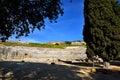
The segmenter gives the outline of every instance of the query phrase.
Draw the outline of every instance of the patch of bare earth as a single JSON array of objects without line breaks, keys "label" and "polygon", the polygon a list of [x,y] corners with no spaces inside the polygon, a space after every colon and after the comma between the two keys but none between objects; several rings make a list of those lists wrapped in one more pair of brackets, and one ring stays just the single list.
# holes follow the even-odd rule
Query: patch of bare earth
[{"label": "patch of bare earth", "polygon": [[0,80],[119,80],[120,78],[120,67],[118,64],[117,66],[113,65],[109,68],[111,69],[103,69],[100,67],[92,67],[92,63],[79,63],[63,62],[55,60],[48,60],[50,59],[45,60],[29,59],[22,61],[0,61]]}]

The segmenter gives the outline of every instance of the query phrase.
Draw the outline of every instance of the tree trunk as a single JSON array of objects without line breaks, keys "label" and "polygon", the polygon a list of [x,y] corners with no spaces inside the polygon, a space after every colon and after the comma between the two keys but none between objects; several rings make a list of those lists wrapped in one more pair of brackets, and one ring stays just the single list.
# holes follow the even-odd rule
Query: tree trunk
[{"label": "tree trunk", "polygon": [[105,69],[109,69],[110,65],[110,63],[108,62],[104,62],[103,65],[104,70]]}]

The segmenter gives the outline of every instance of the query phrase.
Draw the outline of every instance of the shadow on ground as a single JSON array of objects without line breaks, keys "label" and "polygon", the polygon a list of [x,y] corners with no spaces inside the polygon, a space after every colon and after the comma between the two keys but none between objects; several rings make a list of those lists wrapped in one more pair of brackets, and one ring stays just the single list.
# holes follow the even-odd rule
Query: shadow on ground
[{"label": "shadow on ground", "polygon": [[[80,66],[93,67],[93,63],[83,62],[77,62],[67,61],[59,60],[64,63],[73,65]],[[120,68],[120,61],[112,61],[111,60],[110,65],[115,66],[119,66]],[[97,67],[102,68],[103,66],[103,62],[98,62],[100,63],[94,63],[94,66]],[[102,66],[101,67],[101,65],[102,65]]]},{"label": "shadow on ground", "polygon": [[[64,63],[73,65],[80,66],[93,67],[93,64],[94,63],[82,62],[76,62],[68,61],[58,60]],[[102,67],[99,65],[104,63],[98,63],[100,64],[96,63],[94,65],[96,67]]]},{"label": "shadow on ground", "polygon": [[37,63],[27,62],[23,62],[7,61],[3,61],[1,62],[0,63],[0,78],[3,80],[82,80],[78,75],[77,77],[77,72],[78,68],[73,66],[69,66],[61,65],[53,64]]},{"label": "shadow on ground", "polygon": [[[87,77],[86,74],[84,74],[86,77],[82,78],[82,80],[119,80],[120,78],[120,68],[116,69],[115,68],[111,69],[105,69],[101,68],[104,66],[100,66],[104,63],[100,63],[94,66],[97,68],[95,68],[93,67],[93,63],[79,62],[64,61],[62,61],[62,62],[73,65],[84,67],[87,67],[85,68],[86,70],[88,66],[89,67],[91,67],[91,72],[88,72],[87,75]],[[110,62],[111,65],[114,66],[120,67],[120,61],[114,61]],[[83,70],[86,71],[82,73],[84,73],[87,71]],[[93,73],[92,71],[93,69]]]},{"label": "shadow on ground", "polygon": [[120,78],[120,71],[115,71],[99,69],[96,69],[96,72],[86,72],[91,70],[87,70],[87,68],[83,68],[79,66],[91,66],[91,64],[85,64],[87,63],[76,65],[77,66],[73,65],[69,65],[71,66],[65,65],[52,64],[40,63],[25,62],[9,61],[1,61],[0,64],[0,80],[119,80]]}]

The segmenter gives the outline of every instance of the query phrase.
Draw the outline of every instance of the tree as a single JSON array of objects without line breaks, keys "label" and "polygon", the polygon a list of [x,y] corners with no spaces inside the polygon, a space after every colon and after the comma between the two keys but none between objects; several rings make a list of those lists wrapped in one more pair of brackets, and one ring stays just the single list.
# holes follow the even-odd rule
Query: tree
[{"label": "tree", "polygon": [[117,58],[118,55],[120,55],[120,5],[119,5],[117,0],[85,0],[84,5],[84,10],[85,24],[83,33],[84,37],[84,41],[86,42],[87,46],[87,50],[86,52],[89,58],[94,57],[92,56],[97,55],[101,57],[105,62],[109,62],[109,61],[114,59]]},{"label": "tree", "polygon": [[65,41],[65,44],[71,45],[71,42],[69,41]]},{"label": "tree", "polygon": [[27,36],[36,29],[39,29],[44,28],[45,24],[45,19],[47,19],[47,17],[50,21],[51,22],[55,21],[56,23],[56,19],[59,17],[60,13],[61,15],[63,14],[63,10],[61,6],[62,5],[60,1],[61,0],[0,0],[0,41],[6,41],[10,36],[15,35],[16,35],[16,38],[18,38],[22,36]]}]

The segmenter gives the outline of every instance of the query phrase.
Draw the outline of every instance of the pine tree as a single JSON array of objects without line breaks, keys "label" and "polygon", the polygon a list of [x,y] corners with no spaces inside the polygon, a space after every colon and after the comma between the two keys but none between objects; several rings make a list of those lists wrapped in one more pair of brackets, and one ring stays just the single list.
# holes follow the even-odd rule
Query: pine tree
[{"label": "pine tree", "polygon": [[83,33],[84,39],[84,40],[87,44],[87,50],[86,52],[89,58],[90,58],[95,55],[97,55],[101,57],[105,61],[109,62],[109,61],[114,59],[117,58],[118,55],[120,55],[120,6],[117,0],[85,0],[84,5],[84,10],[85,24]]}]

